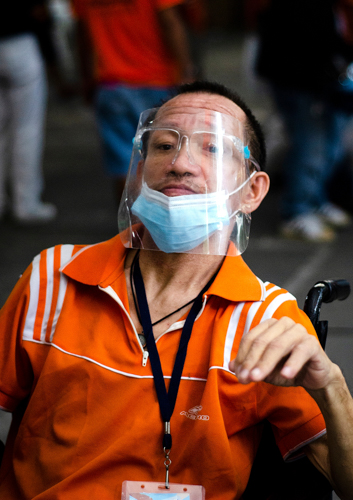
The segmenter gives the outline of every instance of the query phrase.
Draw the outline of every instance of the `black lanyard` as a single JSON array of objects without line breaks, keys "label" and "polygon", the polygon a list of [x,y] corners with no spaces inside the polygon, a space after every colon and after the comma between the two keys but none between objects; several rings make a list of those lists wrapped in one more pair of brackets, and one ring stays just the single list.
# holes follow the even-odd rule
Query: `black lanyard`
[{"label": "black lanyard", "polygon": [[196,298],[186,319],[182,332],[172,374],[168,392],[167,392],[165,384],[159,356],[155,342],[146,294],[138,259],[137,260],[133,272],[133,277],[141,320],[150,360],[162,419],[165,425],[165,433],[163,439],[163,446],[164,450],[170,450],[172,445],[172,440],[170,432],[170,420],[173,413],[186,356],[188,343],[190,338],[194,322],[198,314],[202,307],[203,295],[213,282],[217,273],[209,281]]}]

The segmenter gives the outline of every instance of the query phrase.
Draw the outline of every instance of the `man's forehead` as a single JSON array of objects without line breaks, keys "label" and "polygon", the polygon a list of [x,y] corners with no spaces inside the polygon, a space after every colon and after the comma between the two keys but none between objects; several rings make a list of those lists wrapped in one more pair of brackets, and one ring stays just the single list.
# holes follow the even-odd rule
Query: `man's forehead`
[{"label": "man's forehead", "polygon": [[[183,115],[191,120],[193,115],[204,113],[204,116],[211,116],[215,112],[222,113],[227,121],[226,116],[234,118],[244,124],[246,121],[246,116],[243,110],[232,101],[226,97],[216,94],[211,94],[203,92],[198,93],[190,93],[178,95],[164,104],[160,109],[159,113],[164,116]],[[232,123],[230,119],[228,123]]]}]

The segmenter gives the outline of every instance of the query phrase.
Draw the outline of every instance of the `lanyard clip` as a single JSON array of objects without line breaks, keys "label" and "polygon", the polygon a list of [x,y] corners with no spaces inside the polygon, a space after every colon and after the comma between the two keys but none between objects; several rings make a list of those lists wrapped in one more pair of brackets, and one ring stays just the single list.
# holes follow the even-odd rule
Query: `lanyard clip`
[{"label": "lanyard clip", "polygon": [[165,459],[164,463],[166,470],[165,487],[166,489],[170,489],[169,482],[169,467],[171,464],[172,463],[170,457],[169,459],[170,450],[165,450]]},{"label": "lanyard clip", "polygon": [[170,488],[169,483],[169,466],[171,465],[171,461],[169,457],[169,456],[171,449],[172,443],[172,439],[170,429],[170,421],[166,422],[164,422],[164,429],[165,431],[163,439],[163,448],[165,455],[165,459],[164,463],[166,470],[165,488],[168,489]]},{"label": "lanyard clip", "polygon": [[165,428],[165,430],[163,438],[163,448],[166,453],[166,450],[170,450],[172,446],[172,438],[170,430],[170,422],[164,422]]}]

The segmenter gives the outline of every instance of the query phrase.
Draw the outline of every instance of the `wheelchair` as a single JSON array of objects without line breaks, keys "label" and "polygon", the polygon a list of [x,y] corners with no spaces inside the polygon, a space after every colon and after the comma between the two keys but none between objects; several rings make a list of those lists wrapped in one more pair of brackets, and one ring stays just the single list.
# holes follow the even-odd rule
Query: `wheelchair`
[{"label": "wheelchair", "polygon": [[[263,433],[251,472],[250,478],[246,489],[243,495],[243,500],[332,500],[332,487],[328,481],[315,467],[306,456],[300,458],[292,462],[285,463],[277,447],[269,422],[264,422]],[[321,345],[325,350],[328,326],[328,322],[319,320],[320,311],[322,303],[328,303],[337,299],[342,301],[350,295],[350,284],[345,280],[327,280],[318,282],[310,290],[305,300],[304,311],[310,319],[317,333]]]},{"label": "wheelchair", "polygon": [[[262,437],[252,469],[249,481],[242,500],[332,500],[332,487],[326,479],[311,463],[307,457],[300,458],[294,462],[286,463],[283,460],[275,441],[270,424],[265,421]],[[328,326],[328,322],[319,320],[321,305],[336,300],[344,300],[350,295],[350,284],[345,280],[327,280],[316,283],[310,290],[305,301],[304,310],[313,324],[322,347],[325,348]],[[0,440],[0,465],[5,446]]]}]

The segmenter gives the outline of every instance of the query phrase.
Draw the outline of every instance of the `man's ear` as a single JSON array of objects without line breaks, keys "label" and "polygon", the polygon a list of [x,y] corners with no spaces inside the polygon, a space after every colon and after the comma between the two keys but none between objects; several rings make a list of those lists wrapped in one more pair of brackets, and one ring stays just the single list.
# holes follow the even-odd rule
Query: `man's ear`
[{"label": "man's ear", "polygon": [[270,180],[268,174],[265,172],[261,171],[256,173],[250,181],[250,188],[247,193],[245,198],[245,202],[246,210],[242,210],[250,213],[256,210],[259,206],[265,197],[269,189],[270,185]]}]

